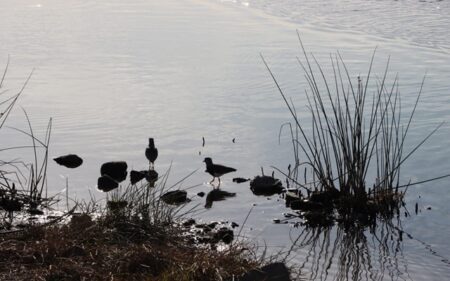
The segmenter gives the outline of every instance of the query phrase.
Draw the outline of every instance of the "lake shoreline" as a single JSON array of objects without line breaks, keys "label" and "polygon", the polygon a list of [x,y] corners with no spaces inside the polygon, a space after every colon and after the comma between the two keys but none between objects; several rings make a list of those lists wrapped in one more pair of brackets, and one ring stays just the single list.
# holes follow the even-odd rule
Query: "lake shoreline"
[{"label": "lake shoreline", "polygon": [[53,224],[45,226],[32,226],[23,230],[0,235],[1,253],[0,280],[7,280],[197,280],[225,280],[259,267],[268,261],[261,260],[250,250],[253,246],[240,242],[229,245],[221,250],[217,248],[218,243],[204,244],[193,242],[192,237],[186,236],[186,229],[181,224],[177,225],[158,224],[144,225],[116,213],[109,212],[94,220],[87,214],[76,214],[67,224]]}]

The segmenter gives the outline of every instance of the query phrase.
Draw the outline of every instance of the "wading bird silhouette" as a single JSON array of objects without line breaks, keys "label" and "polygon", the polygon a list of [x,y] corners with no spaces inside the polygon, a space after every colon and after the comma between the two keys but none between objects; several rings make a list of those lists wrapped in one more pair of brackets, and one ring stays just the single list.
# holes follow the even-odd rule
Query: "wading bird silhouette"
[{"label": "wading bird silhouette", "polygon": [[158,151],[156,147],[155,148],[154,140],[153,138],[149,138],[149,144],[145,151],[145,155],[146,157],[149,161],[149,170],[153,170],[154,168],[154,163],[158,156]]},{"label": "wading bird silhouette", "polygon": [[206,158],[202,161],[206,163],[206,169],[205,171],[213,176],[213,179],[209,182],[212,183],[216,177],[219,179],[219,187],[221,182],[220,179],[220,177],[225,174],[236,171],[236,169],[217,164],[214,164],[211,158],[208,157]]}]

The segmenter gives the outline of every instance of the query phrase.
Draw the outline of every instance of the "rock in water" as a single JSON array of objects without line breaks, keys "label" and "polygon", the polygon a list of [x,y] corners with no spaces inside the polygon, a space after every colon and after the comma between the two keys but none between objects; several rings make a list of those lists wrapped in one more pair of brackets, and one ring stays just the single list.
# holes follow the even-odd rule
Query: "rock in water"
[{"label": "rock in water", "polygon": [[225,244],[229,244],[233,241],[234,237],[234,235],[233,230],[229,229],[225,227],[221,227],[213,236],[213,240],[218,242],[221,241],[225,243]]},{"label": "rock in water", "polygon": [[280,194],[283,190],[282,184],[280,180],[274,178],[269,176],[256,176],[250,183],[250,187],[252,191],[255,195],[259,195],[270,196],[276,194]]},{"label": "rock in water", "polygon": [[124,161],[119,161],[115,162],[109,162],[105,163],[101,166],[101,170],[100,172],[102,176],[106,175],[118,182],[121,182],[126,179],[127,173],[127,163]]},{"label": "rock in water", "polygon": [[80,157],[74,154],[69,154],[67,155],[62,156],[52,159],[58,164],[64,166],[68,168],[76,168],[82,165],[83,161]]},{"label": "rock in water", "polygon": [[237,183],[241,183],[249,181],[250,179],[243,178],[239,177],[235,178],[233,178],[232,181]]},{"label": "rock in water", "polygon": [[99,176],[97,186],[99,190],[106,192],[108,192],[118,187],[118,183],[112,178],[107,175],[104,175],[100,177]]},{"label": "rock in water", "polygon": [[188,201],[187,196],[187,192],[183,190],[177,190],[175,191],[170,191],[166,193],[161,196],[161,200],[168,204],[179,205],[177,204],[182,204]]},{"label": "rock in water", "polygon": [[148,173],[148,171],[138,171],[132,170],[130,173],[130,181],[132,185],[136,184],[137,183],[146,177],[146,173]]}]

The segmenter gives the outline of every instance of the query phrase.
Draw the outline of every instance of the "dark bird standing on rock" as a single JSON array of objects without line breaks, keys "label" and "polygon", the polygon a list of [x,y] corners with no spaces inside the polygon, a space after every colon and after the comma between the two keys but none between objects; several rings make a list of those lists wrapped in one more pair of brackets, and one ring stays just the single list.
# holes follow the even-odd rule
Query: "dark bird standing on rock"
[{"label": "dark bird standing on rock", "polygon": [[213,176],[213,179],[209,182],[212,183],[216,177],[219,179],[219,187],[220,185],[220,176],[221,176],[228,173],[236,171],[236,169],[217,164],[213,164],[213,162],[211,158],[208,157],[206,158],[202,161],[206,163],[206,171],[204,172],[207,172]]},{"label": "dark bird standing on rock", "polygon": [[149,144],[145,151],[145,155],[148,160],[149,160],[150,164],[150,165],[149,169],[152,170],[154,169],[154,163],[158,156],[158,151],[154,144],[154,140],[153,138],[149,138]]},{"label": "dark bird standing on rock", "polygon": [[80,166],[83,162],[82,158],[74,154],[69,154],[67,155],[62,156],[52,159],[58,164],[64,166],[68,168],[76,168]]}]

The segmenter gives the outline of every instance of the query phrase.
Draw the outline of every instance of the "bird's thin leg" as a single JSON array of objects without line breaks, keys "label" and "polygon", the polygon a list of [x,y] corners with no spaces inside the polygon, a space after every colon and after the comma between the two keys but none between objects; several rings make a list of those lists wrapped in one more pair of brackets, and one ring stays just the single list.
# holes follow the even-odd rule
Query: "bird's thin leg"
[{"label": "bird's thin leg", "polygon": [[217,187],[219,188],[221,183],[220,177],[217,179],[219,179],[219,183]]},{"label": "bird's thin leg", "polygon": [[213,179],[208,183],[212,184],[214,182],[215,178],[214,176]]}]

